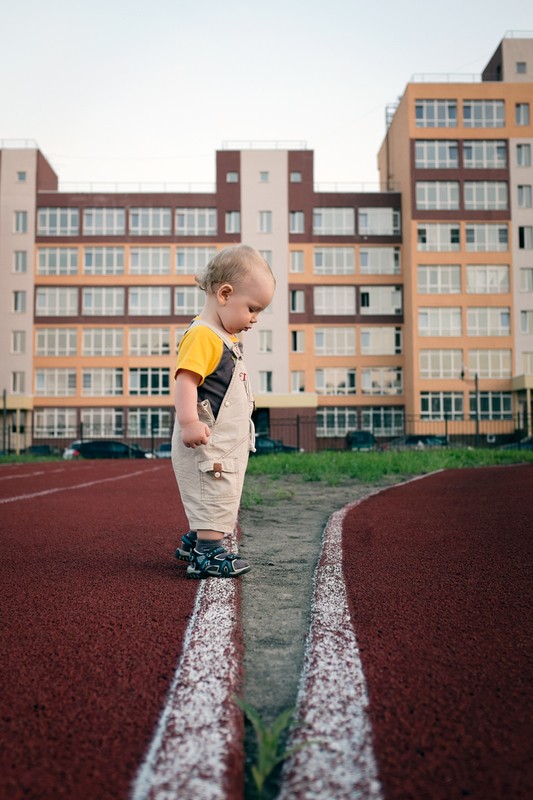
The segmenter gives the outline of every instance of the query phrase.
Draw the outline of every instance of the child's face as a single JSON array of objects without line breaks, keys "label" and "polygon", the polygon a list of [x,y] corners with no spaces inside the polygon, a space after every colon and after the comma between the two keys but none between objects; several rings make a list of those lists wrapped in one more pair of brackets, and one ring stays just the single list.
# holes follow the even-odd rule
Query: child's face
[{"label": "child's face", "polygon": [[231,287],[229,292],[222,292],[222,298],[219,302],[218,314],[224,328],[229,334],[235,334],[249,330],[257,320],[259,315],[271,302],[274,292],[275,284],[272,276],[265,271],[257,271],[253,276],[246,279],[241,283]]}]

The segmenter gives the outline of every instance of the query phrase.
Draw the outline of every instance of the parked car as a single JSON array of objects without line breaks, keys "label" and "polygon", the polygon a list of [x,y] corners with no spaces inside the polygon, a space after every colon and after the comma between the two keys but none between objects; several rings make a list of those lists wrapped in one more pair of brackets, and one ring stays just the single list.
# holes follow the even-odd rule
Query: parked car
[{"label": "parked car", "polygon": [[37,445],[32,445],[22,451],[25,454],[37,456],[48,456],[59,455],[59,450],[55,448],[48,444],[41,444]]},{"label": "parked car", "polygon": [[444,447],[448,445],[448,439],[444,436],[421,434],[413,434],[397,438],[386,445],[386,449],[423,449]]},{"label": "parked car", "polygon": [[256,438],[255,445],[255,455],[268,454],[283,452],[298,452],[298,448],[296,446],[286,445],[280,440],[270,438],[266,436],[261,435]]},{"label": "parked car", "polygon": [[171,454],[172,446],[170,442],[166,443],[161,443],[155,452],[155,458],[171,458]]},{"label": "parked car", "polygon": [[533,437],[529,437],[517,442],[515,442],[502,446],[502,449],[523,450],[533,450]]},{"label": "parked car", "polygon": [[63,458],[69,460],[70,460],[80,455],[79,454],[78,449],[82,442],[78,440],[72,442],[64,449],[63,454]]},{"label": "parked car", "polygon": [[75,458],[79,457],[89,459],[122,459],[127,458],[131,459],[146,458],[153,457],[147,452],[135,444],[131,445],[117,440],[95,440],[80,442],[73,456]]},{"label": "parked car", "polygon": [[370,431],[360,430],[356,431],[348,432],[346,439],[346,445],[348,450],[357,451],[369,451],[378,449],[379,446],[376,437]]}]

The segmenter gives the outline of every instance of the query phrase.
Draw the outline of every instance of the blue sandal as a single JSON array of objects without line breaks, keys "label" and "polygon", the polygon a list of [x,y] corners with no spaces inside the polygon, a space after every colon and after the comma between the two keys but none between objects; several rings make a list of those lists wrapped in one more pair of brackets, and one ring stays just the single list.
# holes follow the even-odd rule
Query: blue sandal
[{"label": "blue sandal", "polygon": [[192,553],[196,545],[197,539],[197,535],[195,531],[190,531],[181,537],[181,546],[176,549],[175,553],[175,557],[180,560],[190,562]]},{"label": "blue sandal", "polygon": [[191,578],[201,578],[212,577],[229,578],[236,577],[249,571],[251,567],[246,560],[241,559],[239,555],[228,553],[222,546],[216,546],[203,553],[199,552],[195,549],[191,552],[190,560],[191,562],[187,569],[187,576]]}]

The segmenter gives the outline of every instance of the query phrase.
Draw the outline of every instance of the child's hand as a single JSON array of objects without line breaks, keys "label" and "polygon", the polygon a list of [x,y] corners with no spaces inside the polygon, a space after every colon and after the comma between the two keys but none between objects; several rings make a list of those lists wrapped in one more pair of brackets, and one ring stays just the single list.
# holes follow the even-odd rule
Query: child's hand
[{"label": "child's hand", "polygon": [[181,428],[182,440],[185,446],[193,449],[198,446],[207,444],[208,438],[210,434],[210,429],[208,425],[196,419],[195,421],[188,423]]}]

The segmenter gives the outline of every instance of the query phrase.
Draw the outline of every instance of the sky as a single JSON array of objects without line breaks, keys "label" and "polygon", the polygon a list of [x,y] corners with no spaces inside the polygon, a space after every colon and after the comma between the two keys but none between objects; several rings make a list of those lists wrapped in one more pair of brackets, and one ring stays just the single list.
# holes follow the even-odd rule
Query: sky
[{"label": "sky", "polygon": [[316,183],[364,183],[368,189],[378,182],[377,154],[385,133],[385,106],[398,100],[414,74],[470,74],[478,77],[507,31],[533,31],[533,3],[529,0],[510,0],[494,5],[482,0],[403,0],[262,0],[91,0],[22,0],[5,4],[0,14],[0,141],[33,140],[57,172],[63,190],[76,182],[214,184],[216,151],[230,143],[236,149],[280,142],[292,149],[313,149]]}]

